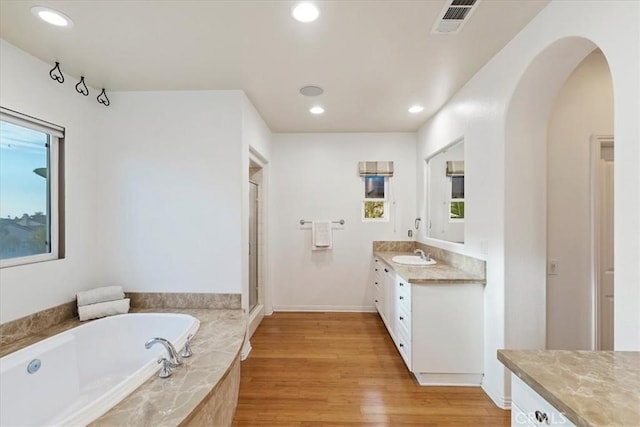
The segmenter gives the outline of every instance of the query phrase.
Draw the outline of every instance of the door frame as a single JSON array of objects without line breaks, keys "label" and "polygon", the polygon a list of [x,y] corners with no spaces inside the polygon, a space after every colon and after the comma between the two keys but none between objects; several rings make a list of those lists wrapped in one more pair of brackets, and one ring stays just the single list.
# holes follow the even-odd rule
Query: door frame
[{"label": "door frame", "polygon": [[591,350],[596,350],[600,349],[600,269],[599,251],[601,239],[600,232],[600,201],[599,184],[600,180],[599,165],[602,147],[614,147],[614,135],[592,135],[590,139],[590,166],[589,170],[590,178],[590,241],[591,273],[590,271],[592,313],[591,320],[592,325]]}]

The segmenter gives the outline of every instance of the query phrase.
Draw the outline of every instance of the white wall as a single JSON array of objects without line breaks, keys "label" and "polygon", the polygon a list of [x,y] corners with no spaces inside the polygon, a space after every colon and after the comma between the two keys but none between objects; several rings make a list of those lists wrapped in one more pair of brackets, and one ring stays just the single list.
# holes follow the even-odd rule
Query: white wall
[{"label": "white wall", "polygon": [[[413,230],[415,210],[415,133],[362,133],[326,134],[275,134],[272,147],[271,256],[273,273],[272,292],[274,310],[373,310],[373,295],[367,279],[370,271],[373,240],[407,240],[407,230]],[[358,161],[394,161],[395,172],[391,182],[395,202],[389,222],[361,222],[361,212],[364,195],[363,179],[358,176]],[[299,219],[312,220],[345,220],[346,224],[333,230],[333,250],[312,252],[310,225],[300,226]]]},{"label": "white wall", "polygon": [[105,134],[108,142],[102,145],[99,151],[102,227],[109,232],[104,240],[107,283],[122,285],[126,290],[141,292],[197,292],[240,293],[243,274],[241,255],[245,248],[241,241],[243,205],[241,125],[242,121],[242,93],[238,91],[126,92],[114,94]]},{"label": "white wall", "polygon": [[613,91],[610,70],[602,53],[596,52],[589,55],[571,75],[557,96],[549,122],[547,146],[547,201],[547,259],[557,261],[558,274],[547,276],[547,348],[586,350],[591,349],[592,341],[590,227],[590,139],[592,135],[613,135]]},{"label": "white wall", "polygon": [[97,219],[98,211],[96,204],[99,195],[96,189],[97,180],[96,165],[100,162],[95,149],[104,142],[101,130],[102,123],[109,110],[95,101],[96,90],[91,88],[91,96],[85,97],[76,93],[74,87],[77,82],[76,77],[65,74],[66,81],[63,85],[53,81],[48,74],[52,66],[38,60],[3,40],[0,40],[0,106],[66,127],[65,153],[66,201],[66,259],[0,269],[0,324],[72,300],[78,291],[104,284],[101,278],[102,241],[107,237]]},{"label": "white wall", "polygon": [[[596,46],[601,48],[609,63],[613,77],[615,98],[616,179],[616,292],[615,349],[640,349],[640,202],[640,160],[638,118],[640,114],[638,102],[640,68],[638,31],[639,3],[622,1],[596,2],[571,2],[553,1],[477,74],[430,120],[420,130],[418,136],[418,198],[419,216],[424,216],[424,159],[445,145],[463,136],[465,140],[465,215],[465,242],[460,251],[487,260],[487,283],[485,291],[485,376],[483,387],[500,406],[508,405],[510,391],[505,368],[495,359],[496,348],[540,348],[545,346],[545,309],[546,191],[545,144],[548,115],[555,93],[578,62]],[[545,49],[561,39],[565,39],[546,54]],[[444,247],[448,245],[422,238],[425,242]],[[527,73],[533,63],[537,75]],[[540,90],[540,84],[547,84],[547,90]]]}]

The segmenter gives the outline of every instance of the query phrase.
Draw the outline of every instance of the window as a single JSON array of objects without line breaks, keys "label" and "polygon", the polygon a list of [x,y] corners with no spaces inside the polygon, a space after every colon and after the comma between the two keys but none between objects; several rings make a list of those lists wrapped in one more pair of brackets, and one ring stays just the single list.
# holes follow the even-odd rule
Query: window
[{"label": "window", "polygon": [[0,266],[4,267],[61,258],[61,247],[59,239],[61,226],[60,205],[58,198],[61,192],[59,175],[64,129],[54,125],[2,108],[0,112]]},{"label": "window", "polygon": [[384,221],[388,220],[388,178],[384,176],[363,176],[364,190],[363,215],[363,220],[368,221]]},{"label": "window", "polygon": [[464,221],[464,175],[460,175],[458,176],[450,176],[451,186],[451,193],[450,202],[449,217],[451,221]]}]

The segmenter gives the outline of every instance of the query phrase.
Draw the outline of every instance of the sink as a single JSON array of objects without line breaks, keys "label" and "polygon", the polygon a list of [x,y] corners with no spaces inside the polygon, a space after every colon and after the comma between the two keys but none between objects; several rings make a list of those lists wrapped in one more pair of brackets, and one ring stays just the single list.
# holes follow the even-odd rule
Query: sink
[{"label": "sink", "polygon": [[392,261],[396,263],[405,265],[424,266],[435,265],[436,261],[433,258],[428,261],[424,260],[420,256],[408,255],[400,255],[392,257]]}]

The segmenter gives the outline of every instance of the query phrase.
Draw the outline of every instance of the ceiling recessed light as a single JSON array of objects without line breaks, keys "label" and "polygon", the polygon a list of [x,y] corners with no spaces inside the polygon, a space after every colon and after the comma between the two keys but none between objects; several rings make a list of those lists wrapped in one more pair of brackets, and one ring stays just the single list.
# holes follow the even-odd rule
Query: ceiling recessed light
[{"label": "ceiling recessed light", "polygon": [[295,6],[292,11],[292,16],[298,21],[307,23],[314,21],[318,18],[320,12],[314,4],[306,2],[302,2]]},{"label": "ceiling recessed light", "polygon": [[324,92],[322,88],[317,86],[305,86],[300,89],[300,93],[305,96],[318,96],[322,94]]},{"label": "ceiling recessed light", "polygon": [[73,21],[69,17],[62,13],[52,9],[45,7],[39,6],[35,6],[30,9],[33,15],[52,25],[60,27],[65,27],[69,28],[73,26]]},{"label": "ceiling recessed light", "polygon": [[424,107],[419,105],[413,105],[415,106],[411,106],[408,110],[409,112],[414,114],[422,112],[424,109]]},{"label": "ceiling recessed light", "polygon": [[309,110],[311,114],[318,115],[323,114],[325,111],[323,107],[319,106],[314,106]]}]

